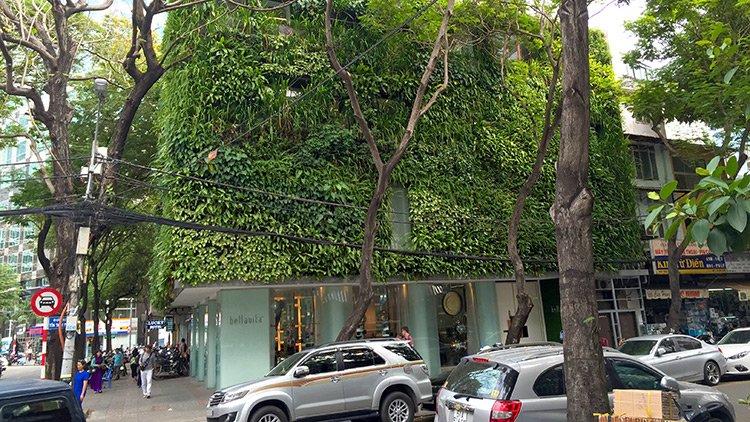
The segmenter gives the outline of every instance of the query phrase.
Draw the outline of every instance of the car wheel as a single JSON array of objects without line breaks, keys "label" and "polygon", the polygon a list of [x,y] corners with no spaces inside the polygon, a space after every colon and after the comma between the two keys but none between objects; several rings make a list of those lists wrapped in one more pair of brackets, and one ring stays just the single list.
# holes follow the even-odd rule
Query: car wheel
[{"label": "car wheel", "polygon": [[713,361],[708,361],[704,366],[704,381],[706,385],[714,386],[718,384],[720,380],[721,376],[721,371],[717,363]]},{"label": "car wheel", "polygon": [[399,391],[388,394],[382,402],[380,408],[380,418],[381,422],[413,422],[415,410],[414,400],[408,395]]},{"label": "car wheel", "polygon": [[265,406],[255,411],[250,418],[250,422],[288,422],[287,416],[284,411],[274,406]]}]

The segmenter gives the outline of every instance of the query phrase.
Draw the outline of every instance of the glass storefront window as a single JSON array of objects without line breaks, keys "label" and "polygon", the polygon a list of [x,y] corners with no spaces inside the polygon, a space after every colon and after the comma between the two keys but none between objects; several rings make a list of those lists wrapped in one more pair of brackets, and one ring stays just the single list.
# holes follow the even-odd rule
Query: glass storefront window
[{"label": "glass storefront window", "polygon": [[467,328],[466,305],[466,290],[464,285],[434,285],[433,290],[439,294],[437,304],[438,333],[441,367],[449,367],[456,366],[467,353]]},{"label": "glass storefront window", "polygon": [[275,344],[275,360],[277,364],[288,357],[304,349],[315,345],[314,294],[312,288],[302,290],[274,290]]}]

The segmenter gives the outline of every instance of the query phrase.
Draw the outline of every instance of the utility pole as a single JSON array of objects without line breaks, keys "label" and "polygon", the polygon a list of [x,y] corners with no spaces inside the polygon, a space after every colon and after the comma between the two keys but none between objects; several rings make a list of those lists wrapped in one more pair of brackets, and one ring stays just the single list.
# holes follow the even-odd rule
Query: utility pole
[{"label": "utility pole", "polygon": [[[70,287],[70,293],[67,317],[65,327],[66,332],[61,373],[61,379],[72,378],[74,369],[75,345],[78,328],[79,311],[78,307],[79,299],[79,290],[86,277],[86,257],[88,253],[91,220],[88,226],[79,226],[76,250],[76,269],[73,282]],[[97,78],[94,82],[94,89],[98,99],[95,129],[92,145],[89,166],[83,168],[81,174],[86,174],[88,178],[84,201],[88,203],[93,200],[93,181],[96,168],[97,145],[100,122],[101,108],[106,98],[107,80]],[[80,330],[85,337],[85,324]],[[98,326],[93,328],[98,331]]]}]

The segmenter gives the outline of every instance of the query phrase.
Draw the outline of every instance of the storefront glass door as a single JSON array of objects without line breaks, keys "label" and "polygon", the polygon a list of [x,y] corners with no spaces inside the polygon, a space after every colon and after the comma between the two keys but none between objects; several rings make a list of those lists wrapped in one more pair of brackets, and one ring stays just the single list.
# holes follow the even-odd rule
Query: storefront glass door
[{"label": "storefront glass door", "polygon": [[278,363],[293,354],[313,346],[315,342],[314,297],[312,289],[302,290],[280,290],[274,291],[275,344],[275,362]]}]

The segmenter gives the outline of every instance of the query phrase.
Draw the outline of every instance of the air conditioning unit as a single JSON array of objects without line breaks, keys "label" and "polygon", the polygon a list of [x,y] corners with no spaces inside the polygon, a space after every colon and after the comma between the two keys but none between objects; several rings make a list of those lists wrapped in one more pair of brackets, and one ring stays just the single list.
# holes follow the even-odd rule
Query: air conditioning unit
[{"label": "air conditioning unit", "polygon": [[748,301],[749,299],[749,292],[745,290],[741,290],[737,293],[739,293],[739,301]]}]

